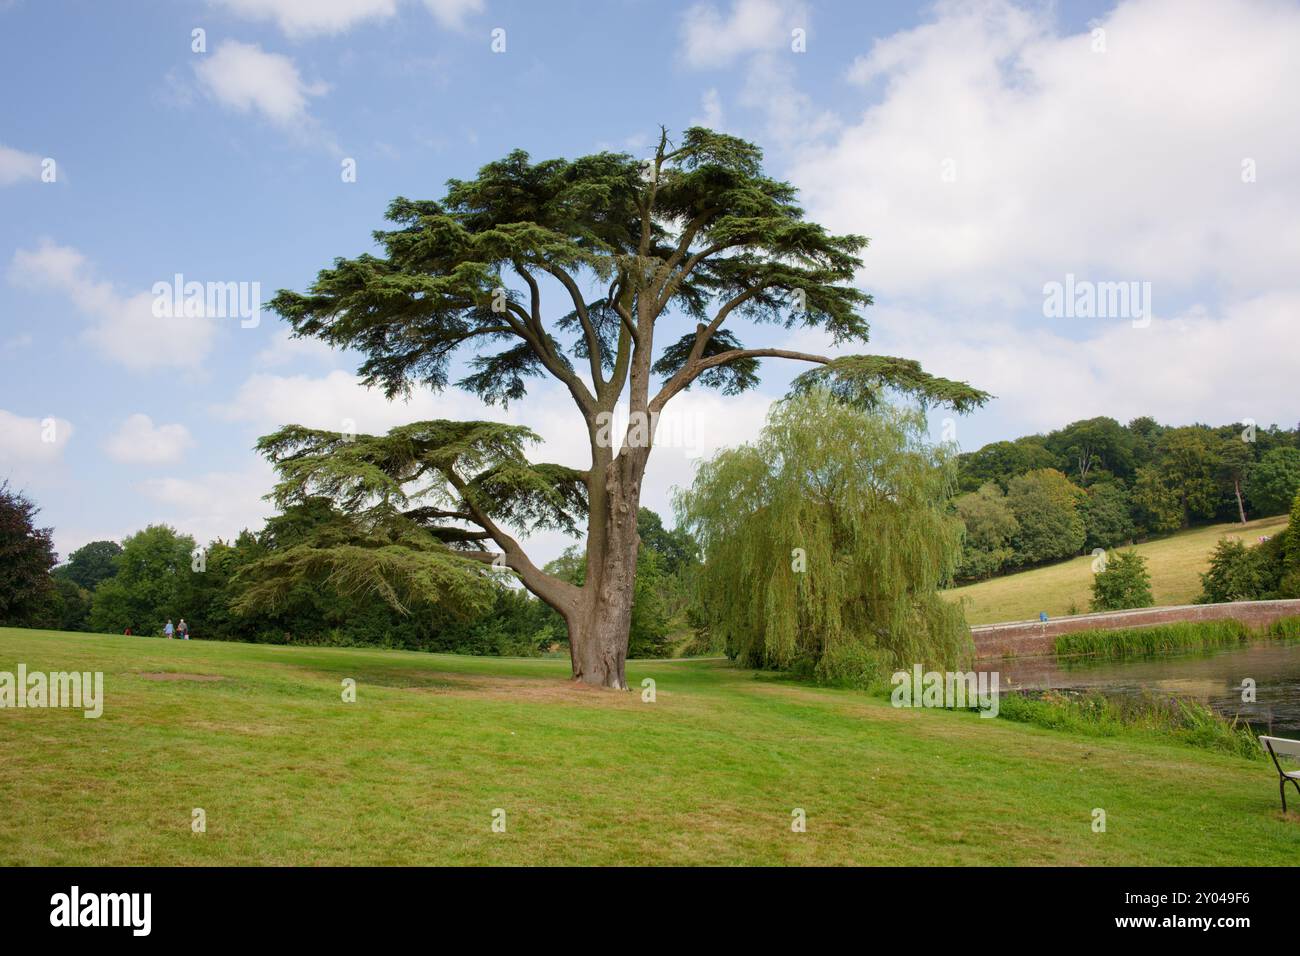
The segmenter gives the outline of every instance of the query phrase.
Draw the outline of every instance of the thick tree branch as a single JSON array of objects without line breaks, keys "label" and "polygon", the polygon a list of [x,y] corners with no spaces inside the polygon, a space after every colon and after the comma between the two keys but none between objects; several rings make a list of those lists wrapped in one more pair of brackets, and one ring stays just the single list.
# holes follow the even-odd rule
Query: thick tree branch
[{"label": "thick tree branch", "polygon": [[503,556],[501,552],[475,551],[459,551],[456,555],[474,560],[478,560],[488,564],[494,563]]},{"label": "thick tree branch", "polygon": [[665,308],[682,283],[704,259],[726,249],[730,248],[735,244],[719,242],[710,245],[691,255],[680,270],[666,279],[659,295],[656,300],[656,308],[660,311]]},{"label": "thick tree branch", "polygon": [[[451,519],[468,521],[472,519],[471,515],[462,511],[454,511],[422,506],[402,512],[403,517],[422,522],[433,520],[444,520]],[[428,466],[422,466],[413,477],[418,478],[428,470]]]},{"label": "thick tree branch", "polygon": [[643,260],[649,257],[653,231],[652,227],[656,197],[665,157],[667,138],[666,128],[661,128],[661,137],[656,153],[648,195],[639,203],[641,215],[641,237],[638,249],[639,257]]},{"label": "thick tree branch", "polygon": [[715,334],[732,311],[736,308],[758,295],[770,286],[764,284],[755,286],[734,297],[723,305],[710,323],[697,333],[697,339],[691,355],[692,361],[698,360],[707,341]]},{"label": "thick tree branch", "polygon": [[567,387],[584,416],[589,419],[595,414],[595,398],[585,384],[546,343],[548,339],[544,330],[537,332],[541,324],[515,303],[507,302],[507,311],[517,314],[524,324],[520,325],[507,317],[515,332],[528,343],[549,373]]},{"label": "thick tree branch", "polygon": [[634,341],[632,333],[628,326],[624,325],[620,329],[614,364],[605,393],[601,397],[603,405],[611,408],[621,394],[626,380]]},{"label": "thick tree branch", "polygon": [[767,288],[765,285],[757,285],[734,297],[723,305],[708,326],[701,325],[697,327],[696,339],[688,359],[683,365],[664,386],[660,394],[652,404],[661,409],[667,400],[690,384],[702,372],[711,366],[696,367],[706,345],[732,311]]},{"label": "thick tree branch", "polygon": [[503,552],[506,566],[515,571],[526,586],[563,615],[570,613],[579,600],[580,589],[537,568],[518,543],[516,539],[502,529],[481,509],[476,506],[467,493],[467,483],[450,467],[444,470],[447,479],[460,494],[474,522],[487,531]]},{"label": "thick tree branch", "polygon": [[483,530],[476,531],[465,529],[441,527],[441,528],[429,528],[430,533],[445,543],[454,542],[491,540],[490,532]]},{"label": "thick tree branch", "polygon": [[598,396],[601,392],[604,382],[602,370],[603,348],[589,315],[584,297],[575,280],[563,269],[549,264],[542,267],[562,283],[568,291],[575,306],[575,310],[581,324],[587,345],[591,375]]},{"label": "thick tree branch", "polygon": [[[627,283],[625,274],[621,273],[612,285],[607,299],[620,317],[625,328],[634,342],[639,341],[639,334],[627,303],[623,298],[627,289]],[[617,294],[613,291],[617,288]]]},{"label": "thick tree branch", "polygon": [[672,397],[685,388],[701,374],[708,369],[744,358],[774,357],[823,364],[828,364],[832,361],[831,357],[784,349],[768,348],[732,350],[689,363],[667,383],[651,402],[649,410],[653,414],[658,413]]}]

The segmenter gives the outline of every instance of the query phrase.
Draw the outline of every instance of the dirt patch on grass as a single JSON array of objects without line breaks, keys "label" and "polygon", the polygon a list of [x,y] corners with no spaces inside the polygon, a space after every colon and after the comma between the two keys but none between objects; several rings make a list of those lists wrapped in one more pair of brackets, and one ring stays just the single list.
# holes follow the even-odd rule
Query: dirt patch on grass
[{"label": "dirt patch on grass", "polygon": [[343,676],[356,680],[359,689],[368,686],[447,697],[538,702],[616,704],[624,701],[640,703],[640,692],[621,692],[574,682],[561,677],[508,677],[473,673],[401,668],[368,668],[348,671],[303,670],[317,676],[336,680]]},{"label": "dirt patch on grass", "polygon": [[[352,677],[360,690],[368,686],[446,698],[538,703],[585,704],[601,708],[635,708],[651,706],[642,702],[642,690],[638,685],[625,692],[593,686],[559,676],[538,677],[489,675],[459,671],[413,670],[399,668],[327,671],[303,668],[303,672],[337,681],[341,677]],[[658,703],[692,706],[698,703],[694,695],[665,691],[660,685],[656,697]]]},{"label": "dirt patch on grass", "polygon": [[147,680],[164,681],[216,682],[225,680],[225,677],[217,675],[197,674],[174,672],[141,672],[134,675]]}]

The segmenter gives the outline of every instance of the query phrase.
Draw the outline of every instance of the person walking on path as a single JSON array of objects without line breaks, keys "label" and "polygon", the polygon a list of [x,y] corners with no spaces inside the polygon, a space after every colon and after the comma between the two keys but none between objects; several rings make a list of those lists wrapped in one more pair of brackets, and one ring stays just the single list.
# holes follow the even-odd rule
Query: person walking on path
[{"label": "person walking on path", "polygon": [[164,634],[167,639],[172,639],[174,632],[174,625],[169,617],[163,630]]},{"label": "person walking on path", "polygon": [[187,624],[183,618],[179,622],[177,628],[177,633],[180,639],[189,640],[189,629]]}]

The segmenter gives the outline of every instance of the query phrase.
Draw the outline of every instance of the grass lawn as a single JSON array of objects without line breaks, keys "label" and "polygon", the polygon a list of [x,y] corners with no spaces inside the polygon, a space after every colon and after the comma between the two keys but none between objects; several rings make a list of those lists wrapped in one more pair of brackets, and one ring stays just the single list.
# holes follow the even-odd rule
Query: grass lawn
[{"label": "grass lawn", "polygon": [[[967,622],[973,625],[1033,619],[1043,610],[1053,617],[1069,614],[1072,602],[1080,613],[1088,613],[1093,575],[1091,554],[1064,562],[949,590],[945,595],[965,601]],[[1201,592],[1200,574],[1207,569],[1209,556],[1221,537],[1241,538],[1253,545],[1260,535],[1273,534],[1285,528],[1288,518],[1284,515],[1250,521],[1245,525],[1229,523],[1203,527],[1136,545],[1136,550],[1147,558],[1155,604],[1159,606],[1188,604]]]},{"label": "grass lawn", "polygon": [[[899,709],[860,694],[763,679],[719,661],[632,662],[628,682],[654,677],[658,700],[571,685],[564,661],[474,658],[376,650],[298,648],[0,629],[0,671],[103,671],[105,711],[97,721],[70,710],[0,709],[0,864],[1287,864],[1300,858],[1300,814],[1281,816],[1272,766],[1143,738],[1089,739],[969,714]],[[206,810],[207,833],[191,833],[191,811]],[[807,833],[791,833],[791,811],[806,810]],[[357,680],[357,702],[341,701],[340,681]],[[1107,832],[1091,831],[1093,807],[1107,811]],[[507,832],[491,831],[493,809],[506,810]]]}]

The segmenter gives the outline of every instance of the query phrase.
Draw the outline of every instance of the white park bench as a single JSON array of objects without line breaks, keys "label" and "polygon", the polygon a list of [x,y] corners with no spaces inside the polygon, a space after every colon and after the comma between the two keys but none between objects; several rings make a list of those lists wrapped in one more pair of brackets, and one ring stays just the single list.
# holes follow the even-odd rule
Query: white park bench
[{"label": "white park bench", "polygon": [[1300,758],[1300,741],[1283,738],[1260,735],[1259,739],[1271,756],[1279,774],[1279,786],[1283,812],[1286,812],[1285,784],[1290,781],[1300,794],[1300,769],[1288,771],[1284,769],[1278,757]]}]

